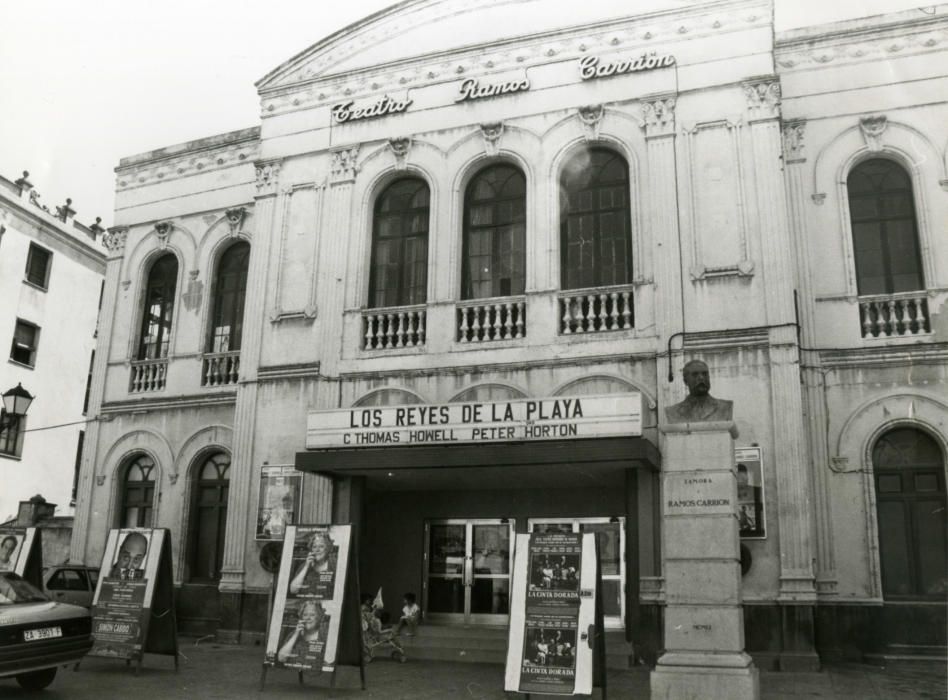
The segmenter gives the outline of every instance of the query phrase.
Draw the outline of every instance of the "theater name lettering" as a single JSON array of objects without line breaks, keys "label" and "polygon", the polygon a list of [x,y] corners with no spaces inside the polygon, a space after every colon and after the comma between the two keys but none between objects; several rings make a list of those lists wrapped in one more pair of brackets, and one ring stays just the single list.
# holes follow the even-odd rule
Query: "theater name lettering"
[{"label": "theater name lettering", "polygon": [[592,79],[637,72],[647,71],[659,68],[674,66],[676,59],[671,54],[660,55],[654,52],[644,53],[635,58],[625,58],[606,61],[597,56],[589,55],[580,60],[580,75],[583,80],[588,80]]},{"label": "theater name lettering", "polygon": [[563,398],[521,399],[511,401],[358,408],[311,412],[308,417],[306,446],[310,449],[430,444],[473,443],[584,438],[612,435],[641,435],[641,395],[636,393],[602,396],[590,396]]},{"label": "theater name lettering", "polygon": [[476,78],[465,79],[459,86],[459,95],[454,102],[462,102],[529,90],[531,84],[527,78],[517,80],[494,83],[482,83]]},{"label": "theater name lettering", "polygon": [[333,119],[338,123],[345,123],[360,120],[385,116],[406,111],[412,103],[411,99],[398,100],[385,95],[371,104],[356,106],[354,100],[334,105],[331,109]]}]

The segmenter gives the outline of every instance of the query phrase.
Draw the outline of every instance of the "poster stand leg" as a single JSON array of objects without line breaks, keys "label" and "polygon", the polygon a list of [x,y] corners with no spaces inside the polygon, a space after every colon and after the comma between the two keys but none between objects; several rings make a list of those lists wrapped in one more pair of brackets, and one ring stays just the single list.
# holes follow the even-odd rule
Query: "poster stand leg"
[{"label": "poster stand leg", "polygon": [[260,691],[263,691],[264,689],[266,679],[268,670],[268,664],[263,662],[262,667],[262,671],[260,681]]},{"label": "poster stand leg", "polygon": [[299,684],[302,685],[304,684],[304,677],[303,672],[304,671],[300,670],[298,672],[298,676]]}]

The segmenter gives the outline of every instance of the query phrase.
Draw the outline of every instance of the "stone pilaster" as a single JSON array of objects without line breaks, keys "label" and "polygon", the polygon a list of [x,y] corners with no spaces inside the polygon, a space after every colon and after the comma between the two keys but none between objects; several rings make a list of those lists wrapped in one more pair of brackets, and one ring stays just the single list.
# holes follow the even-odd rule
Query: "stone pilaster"
[{"label": "stone pilaster", "polygon": [[[824,375],[820,369],[820,353],[801,350],[803,386],[810,460],[811,480],[813,484],[816,538],[816,589],[818,595],[835,595],[837,586],[837,580],[830,499],[829,465],[829,452],[827,443]],[[792,120],[783,122],[783,156],[790,229],[797,266],[796,271],[801,342],[804,347],[815,345],[815,307],[806,221],[807,192],[805,182],[807,164],[805,120]]]},{"label": "stone pilaster", "polygon": [[253,518],[256,510],[251,501],[256,473],[253,452],[258,394],[257,373],[259,365],[263,330],[267,321],[264,309],[268,258],[274,223],[275,201],[279,176],[279,162],[257,164],[257,192],[254,209],[255,227],[248,273],[248,292],[245,309],[246,331],[243,341],[233,429],[234,436],[226,532],[220,587],[221,595],[221,637],[232,642],[239,640],[241,599],[246,571],[246,556]]},{"label": "stone pilaster", "polygon": [[98,418],[104,396],[108,362],[111,349],[112,330],[120,284],[121,270],[128,233],[128,227],[111,227],[102,240],[107,250],[107,265],[100,312],[96,331],[97,339],[87,415],[91,419],[87,425],[77,490],[77,498],[70,547],[69,562],[86,563],[90,520],[93,507],[93,491],[99,458],[105,454],[99,448],[100,428]]},{"label": "stone pilaster", "polygon": [[717,422],[663,425],[663,493],[662,516],[666,605],[664,623],[664,653],[658,660],[650,679],[652,700],[676,700],[680,698],[705,698],[709,700],[757,700],[760,696],[758,672],[745,650],[737,508],[737,481],[733,442],[737,432],[732,422]]},{"label": "stone pilaster", "polygon": [[[675,119],[676,99],[675,95],[662,95],[644,99],[642,107],[642,122],[647,146],[648,220],[645,228],[653,237],[652,246],[657,305],[655,309],[657,333],[660,346],[664,349],[670,336],[683,330],[682,322],[680,236],[678,215]],[[658,360],[659,410],[673,402],[672,385],[665,380],[672,358],[661,353]]]}]

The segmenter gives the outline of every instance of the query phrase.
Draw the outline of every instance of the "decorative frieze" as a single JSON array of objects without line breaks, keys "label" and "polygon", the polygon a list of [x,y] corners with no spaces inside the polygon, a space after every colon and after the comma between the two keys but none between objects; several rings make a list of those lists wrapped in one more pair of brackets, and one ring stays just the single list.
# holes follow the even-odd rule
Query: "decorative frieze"
[{"label": "decorative frieze", "polygon": [[129,230],[128,226],[114,226],[107,229],[107,233],[103,237],[103,243],[110,254],[115,255],[122,255],[125,247]]},{"label": "decorative frieze", "polygon": [[887,127],[887,117],[883,115],[862,116],[859,121],[860,130],[867,146],[872,151],[878,151],[882,150],[883,144],[882,139]]},{"label": "decorative frieze", "polygon": [[169,181],[184,177],[217,171],[245,164],[255,158],[259,149],[259,141],[255,138],[210,151],[190,152],[177,157],[162,159],[156,162],[118,168],[115,188],[120,191],[164,181]]},{"label": "decorative frieze", "polygon": [[500,122],[480,124],[480,129],[484,144],[485,150],[489,156],[496,156],[500,149],[500,143],[504,130],[504,124]]},{"label": "decorative frieze", "polygon": [[768,79],[759,81],[749,82],[742,85],[751,119],[764,119],[778,116],[781,102],[781,89],[779,81],[775,79]]},{"label": "decorative frieze", "polygon": [[782,132],[783,142],[783,155],[785,163],[803,162],[806,160],[804,149],[805,128],[806,124],[805,120],[796,120],[784,123]]},{"label": "decorative frieze", "polygon": [[646,133],[646,137],[663,136],[674,133],[675,123],[675,113],[676,99],[674,95],[645,100],[642,105],[642,123]]},{"label": "decorative frieze", "polygon": [[332,158],[330,172],[331,178],[331,182],[335,184],[354,181],[356,175],[358,170],[357,163],[358,156],[361,144],[358,144],[334,151],[331,154]]},{"label": "decorative frieze", "polygon": [[864,65],[880,58],[888,58],[895,54],[902,56],[929,52],[933,49],[948,43],[948,30],[943,29],[923,33],[904,35],[895,40],[891,35],[867,39],[860,35],[859,40],[829,45],[824,44],[815,46],[811,40],[803,40],[796,45],[778,47],[776,63],[785,70],[803,69],[833,63],[839,65],[858,63]]}]

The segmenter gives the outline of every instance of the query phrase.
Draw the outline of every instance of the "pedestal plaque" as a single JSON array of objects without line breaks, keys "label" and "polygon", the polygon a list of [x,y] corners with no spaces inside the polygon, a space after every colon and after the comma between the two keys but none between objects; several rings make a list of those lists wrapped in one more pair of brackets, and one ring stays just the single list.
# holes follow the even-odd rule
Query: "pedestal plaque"
[{"label": "pedestal plaque", "polygon": [[674,423],[664,426],[663,477],[663,547],[666,599],[664,630],[665,650],[650,678],[652,700],[678,700],[682,698],[701,698],[705,700],[760,700],[758,672],[744,649],[736,470],[733,440],[738,434],[732,421],[693,423]]}]

